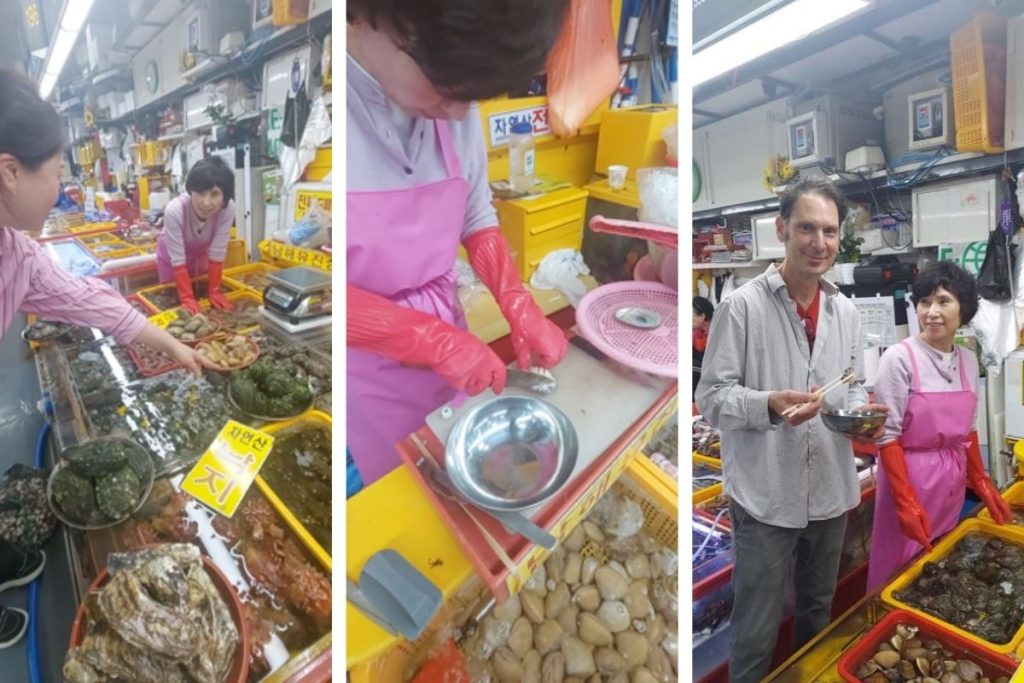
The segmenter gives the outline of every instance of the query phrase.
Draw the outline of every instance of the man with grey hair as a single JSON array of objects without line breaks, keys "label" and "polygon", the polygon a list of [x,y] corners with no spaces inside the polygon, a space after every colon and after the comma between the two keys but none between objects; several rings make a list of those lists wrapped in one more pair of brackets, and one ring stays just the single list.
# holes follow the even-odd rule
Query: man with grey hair
[{"label": "man with grey hair", "polygon": [[[734,635],[730,659],[730,682],[756,682],[768,673],[784,606],[787,577],[795,570],[796,614],[795,647],[803,646],[829,623],[848,511],[859,503],[860,490],[850,441],[826,429],[818,415],[820,409],[888,409],[871,403],[862,385],[863,343],[859,314],[851,302],[823,277],[834,261],[847,208],[842,192],[826,181],[801,179],[786,189],[776,221],[777,236],[785,245],[785,260],[738,289],[715,310],[695,399],[706,419],[720,430],[725,494],[731,499],[734,604],[731,621]],[[814,391],[854,367],[858,381],[820,397]]]}]

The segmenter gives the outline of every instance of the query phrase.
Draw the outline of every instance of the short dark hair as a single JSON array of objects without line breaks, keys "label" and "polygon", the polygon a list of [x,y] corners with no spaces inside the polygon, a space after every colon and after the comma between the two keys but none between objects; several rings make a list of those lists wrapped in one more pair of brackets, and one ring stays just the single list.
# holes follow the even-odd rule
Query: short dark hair
[{"label": "short dark hair", "polygon": [[193,192],[204,192],[216,186],[220,189],[224,197],[223,202],[225,207],[234,197],[234,173],[219,156],[210,156],[199,161],[191,168],[186,178],[186,191],[191,194]]},{"label": "short dark hair", "polygon": [[703,315],[708,322],[712,320],[714,308],[710,301],[707,298],[699,296],[694,296],[693,299],[692,306],[695,313]]},{"label": "short dark hair", "polygon": [[51,105],[40,97],[38,84],[19,72],[9,69],[0,69],[0,153],[8,153],[17,159],[19,163],[30,171],[35,171],[45,162],[61,152],[64,146],[64,133],[59,115]]},{"label": "short dark hair", "polygon": [[785,221],[789,219],[796,201],[802,196],[812,194],[817,195],[834,203],[837,208],[840,226],[844,222],[848,209],[848,202],[841,190],[828,180],[821,178],[800,178],[787,187],[780,200],[780,214]]},{"label": "short dark hair", "polygon": [[399,47],[413,58],[438,92],[449,99],[464,101],[489,99],[525,87],[533,77],[542,71],[549,52],[560,33],[570,0],[348,0],[347,21],[365,20],[375,29],[389,31]]},{"label": "short dark hair", "polygon": [[915,306],[922,299],[931,295],[939,288],[945,289],[956,297],[960,305],[961,326],[969,323],[977,312],[979,306],[975,278],[968,272],[951,261],[939,261],[929,265],[919,272],[911,287],[911,299]]}]

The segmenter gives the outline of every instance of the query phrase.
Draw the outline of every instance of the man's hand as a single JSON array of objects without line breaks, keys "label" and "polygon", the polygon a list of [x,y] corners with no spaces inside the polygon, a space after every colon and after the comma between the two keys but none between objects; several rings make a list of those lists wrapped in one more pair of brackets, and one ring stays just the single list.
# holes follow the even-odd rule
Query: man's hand
[{"label": "man's hand", "polygon": [[[885,422],[880,427],[871,434],[862,436],[846,435],[852,440],[866,444],[874,444],[884,436],[885,432]],[[869,412],[877,412],[888,413],[890,408],[886,404],[874,403],[868,403],[857,408],[858,411]]]},{"label": "man's hand", "polygon": [[[795,427],[807,421],[816,416],[822,405],[822,397],[818,397],[813,393],[801,392],[793,390],[784,390],[770,393],[768,401],[769,410],[779,416],[788,424]],[[806,405],[787,416],[782,415],[785,411],[794,406],[802,403]]]}]

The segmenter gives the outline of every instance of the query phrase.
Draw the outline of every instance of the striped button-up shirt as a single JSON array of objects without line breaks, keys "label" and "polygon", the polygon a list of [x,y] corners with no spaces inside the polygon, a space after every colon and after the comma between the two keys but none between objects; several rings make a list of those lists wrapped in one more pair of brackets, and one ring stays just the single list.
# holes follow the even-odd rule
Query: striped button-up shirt
[{"label": "striped button-up shirt", "polygon": [[845,389],[837,389],[825,395],[823,409],[854,409],[868,402],[863,385],[863,341],[857,308],[830,283],[823,280],[816,340],[811,353],[803,325],[779,271],[773,264],[767,271],[736,291],[715,310],[695,399],[707,420],[722,431],[721,448],[725,492],[759,521],[781,527],[803,528],[811,521],[835,518],[858,504],[861,495],[850,440],[827,430],[818,416],[794,428],[768,412],[769,393],[784,390],[810,391],[812,385],[823,386],[852,366],[859,380]]},{"label": "striped button-up shirt", "polygon": [[38,244],[9,227],[2,227],[0,234],[0,338],[6,332],[17,311],[37,314],[42,318],[98,328],[112,335],[120,344],[130,343],[139,335],[147,323],[146,318],[132,308],[130,304],[107,284],[98,279],[73,277],[49,258]]}]

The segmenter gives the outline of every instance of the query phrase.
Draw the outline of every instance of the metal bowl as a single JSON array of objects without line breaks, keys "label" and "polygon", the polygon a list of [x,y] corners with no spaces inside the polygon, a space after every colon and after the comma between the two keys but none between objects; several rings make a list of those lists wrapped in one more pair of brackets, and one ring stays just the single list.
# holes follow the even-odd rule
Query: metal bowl
[{"label": "metal bowl", "polygon": [[825,425],[830,431],[846,435],[866,437],[871,435],[886,422],[887,414],[882,412],[850,410],[821,410],[820,414]]},{"label": "metal bowl", "polygon": [[453,484],[466,499],[482,507],[495,510],[521,510],[545,501],[565,484],[574,468],[578,450],[578,441],[575,429],[567,416],[554,406],[538,398],[526,396],[506,396],[488,400],[474,407],[459,418],[447,438],[445,466]]}]

